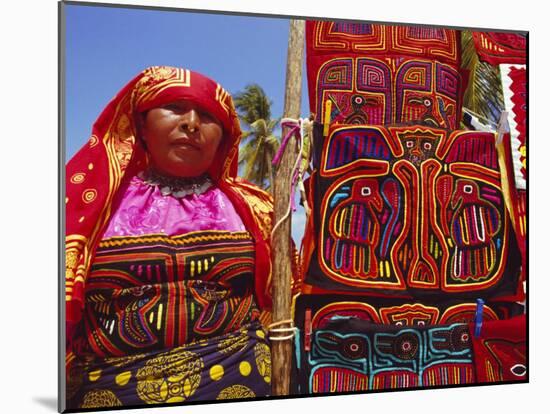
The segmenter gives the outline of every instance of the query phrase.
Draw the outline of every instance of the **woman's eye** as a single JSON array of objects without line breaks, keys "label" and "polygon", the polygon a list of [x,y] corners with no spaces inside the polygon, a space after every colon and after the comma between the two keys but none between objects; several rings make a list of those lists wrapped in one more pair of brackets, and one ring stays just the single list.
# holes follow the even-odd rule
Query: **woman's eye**
[{"label": "woman's eye", "polygon": [[210,113],[206,112],[200,112],[199,114],[201,119],[204,123],[204,121],[210,122],[214,120],[214,118]]},{"label": "woman's eye", "polygon": [[216,116],[209,112],[203,111],[205,112],[200,112],[199,116],[202,123],[211,124],[216,124],[221,126],[222,125],[220,121]]},{"label": "woman's eye", "polygon": [[178,112],[182,110],[181,106],[177,104],[168,104],[163,107],[166,109],[174,112]]}]

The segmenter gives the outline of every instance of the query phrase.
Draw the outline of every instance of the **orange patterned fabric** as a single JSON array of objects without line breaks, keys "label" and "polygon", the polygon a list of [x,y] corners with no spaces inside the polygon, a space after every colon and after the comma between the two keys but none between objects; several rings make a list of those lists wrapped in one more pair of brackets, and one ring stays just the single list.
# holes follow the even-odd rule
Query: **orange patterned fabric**
[{"label": "orange patterned fabric", "polygon": [[310,109],[319,123],[390,125],[413,122],[455,130],[460,122],[464,75],[460,69],[460,51],[459,32],[455,30],[414,26],[386,26],[377,24],[321,21],[306,21],[306,46]]},{"label": "orange patterned fabric", "polygon": [[308,44],[315,55],[326,54],[333,54],[337,52],[360,54],[385,58],[389,56],[406,56],[440,61],[455,66],[460,66],[460,44],[458,34],[456,30],[431,27],[383,25],[378,24],[324,21],[306,21]]},{"label": "orange patterned fabric", "polygon": [[144,111],[172,101],[184,99],[192,101],[201,106],[221,121],[224,131],[224,137],[211,167],[208,172],[219,188],[229,197],[255,241],[255,287],[258,304],[262,309],[271,309],[270,284],[271,271],[269,237],[271,231],[273,203],[269,194],[237,177],[238,148],[241,134],[238,118],[230,95],[216,82],[198,73],[184,69],[162,66],[156,66],[145,69],[127,84],[108,104],[94,124],[90,139],[66,165],[66,316],[69,339],[71,329],[80,320],[84,304],[86,279],[103,231],[110,218],[113,200],[118,191],[123,189],[128,179],[147,166],[147,156],[139,142],[135,116]]}]

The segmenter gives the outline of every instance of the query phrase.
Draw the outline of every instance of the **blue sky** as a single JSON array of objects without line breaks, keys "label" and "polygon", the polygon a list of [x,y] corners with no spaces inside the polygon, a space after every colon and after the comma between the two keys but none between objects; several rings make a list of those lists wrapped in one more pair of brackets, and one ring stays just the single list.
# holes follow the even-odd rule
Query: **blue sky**
[{"label": "blue sky", "polygon": [[[144,68],[154,65],[166,65],[184,67],[200,72],[216,80],[233,94],[241,90],[249,83],[257,83],[262,86],[272,101],[272,117],[282,116],[289,20],[285,19],[204,14],[185,12],[71,5],[66,5],[66,161],[89,139],[93,123],[104,107],[125,84]],[[299,244],[302,236],[305,219],[303,209],[299,208],[293,217],[293,238]],[[306,76],[303,72],[302,116],[306,117],[309,113]]]}]

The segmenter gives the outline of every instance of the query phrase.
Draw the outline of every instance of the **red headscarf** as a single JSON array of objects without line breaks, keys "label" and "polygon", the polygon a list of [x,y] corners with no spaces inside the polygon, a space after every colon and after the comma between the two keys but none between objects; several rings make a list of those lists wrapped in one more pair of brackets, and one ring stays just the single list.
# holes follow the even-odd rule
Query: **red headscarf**
[{"label": "red headscarf", "polygon": [[173,101],[185,99],[200,105],[217,118],[223,125],[224,135],[216,156],[208,172],[221,190],[230,198],[248,230],[254,238],[256,251],[255,272],[255,288],[259,306],[263,309],[271,308],[270,286],[271,272],[269,239],[272,222],[272,200],[270,195],[256,187],[236,177],[239,145],[241,131],[231,96],[216,82],[198,73],[184,69],[162,66],[154,66],[146,69],[129,82],[106,107],[94,124],[90,139],[66,165],[66,319],[69,327],[79,322],[84,305],[86,279],[97,246],[111,215],[113,200],[124,179],[132,176],[147,166],[147,158],[136,134],[136,118],[141,112]]}]

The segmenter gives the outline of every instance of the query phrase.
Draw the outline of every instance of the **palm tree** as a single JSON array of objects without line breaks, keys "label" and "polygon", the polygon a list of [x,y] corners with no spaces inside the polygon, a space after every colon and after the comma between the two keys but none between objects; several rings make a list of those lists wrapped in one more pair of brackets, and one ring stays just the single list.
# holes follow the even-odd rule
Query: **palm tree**
[{"label": "palm tree", "polygon": [[280,143],[278,138],[274,134],[274,130],[279,121],[278,119],[271,119],[271,102],[261,87],[255,83],[246,86],[244,90],[235,94],[234,102],[240,118],[245,127],[242,138],[242,144],[239,157],[239,165],[244,167],[244,177],[262,187],[271,191],[274,179],[274,174],[271,163]]},{"label": "palm tree", "polygon": [[476,51],[472,35],[470,31],[464,30],[461,32],[462,38],[462,68],[468,70],[470,78],[467,88],[464,95],[463,108],[481,116],[495,125],[499,122],[500,114],[504,109],[504,101],[501,82],[500,72],[498,66],[493,66],[487,63],[480,61]]}]

